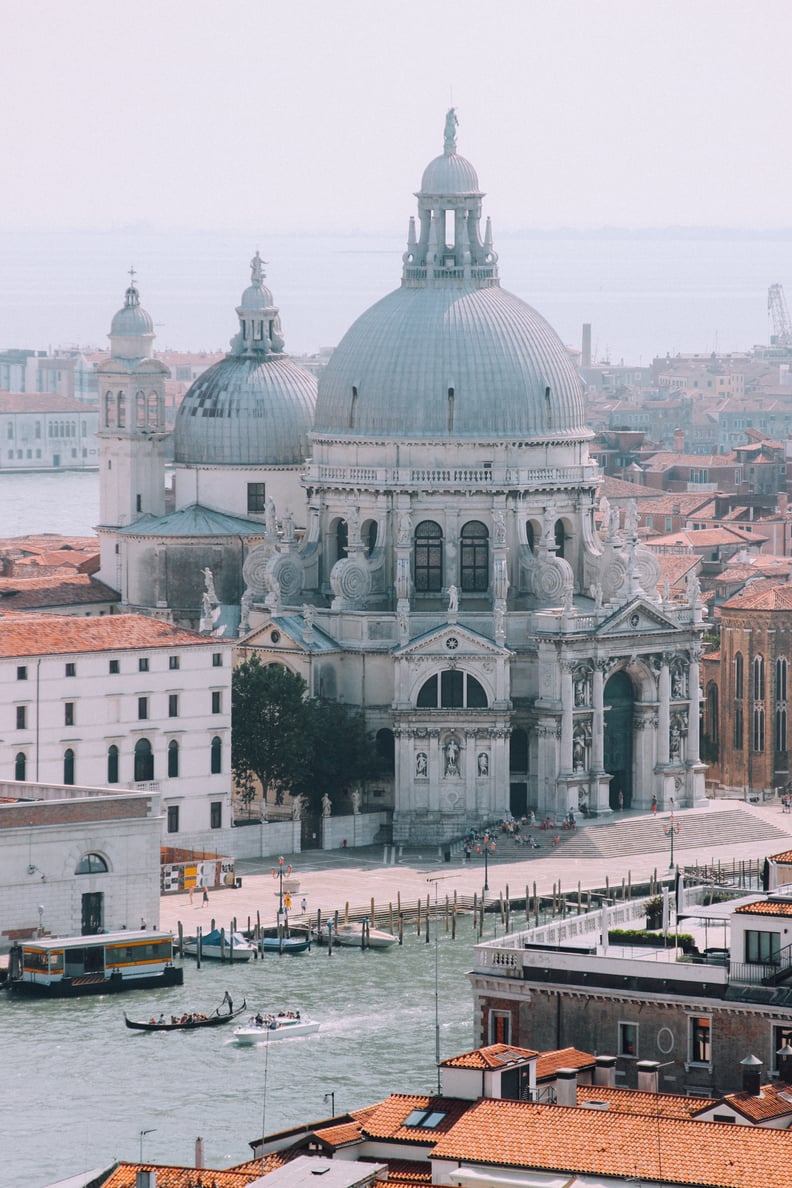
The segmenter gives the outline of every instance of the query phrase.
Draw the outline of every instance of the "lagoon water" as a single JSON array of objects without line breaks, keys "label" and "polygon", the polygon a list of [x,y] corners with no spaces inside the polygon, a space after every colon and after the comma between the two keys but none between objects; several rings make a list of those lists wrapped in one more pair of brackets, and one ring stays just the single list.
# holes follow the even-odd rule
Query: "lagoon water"
[{"label": "lagoon water", "polygon": [[[437,970],[441,1060],[472,1047],[472,995],[464,973],[472,967],[473,926],[470,917],[460,917],[456,942],[442,932],[428,944],[405,930],[404,946],[381,952],[316,947],[301,956],[267,955],[260,960],[231,968],[216,962],[186,962],[183,987],[82,999],[46,1001],[0,997],[0,1043],[3,1090],[0,1100],[0,1188],[41,1187],[86,1169],[139,1158],[142,1130],[144,1158],[161,1163],[193,1163],[195,1137],[204,1137],[207,1166],[226,1167],[250,1158],[249,1142],[264,1133],[331,1116],[330,1093],[334,1093],[336,1114],[377,1101],[394,1092],[435,1092],[435,975]],[[229,1027],[182,1033],[135,1033],[124,1028],[123,1013],[142,1019],[219,1005],[227,987],[238,1006],[245,997],[251,1010],[294,1009],[321,1022],[320,1033],[247,1048],[234,1045]]]}]

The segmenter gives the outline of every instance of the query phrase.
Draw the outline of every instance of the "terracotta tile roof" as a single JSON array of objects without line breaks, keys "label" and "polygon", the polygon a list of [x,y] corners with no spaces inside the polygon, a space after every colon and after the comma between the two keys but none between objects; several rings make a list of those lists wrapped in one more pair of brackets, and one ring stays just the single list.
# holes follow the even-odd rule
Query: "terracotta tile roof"
[{"label": "terracotta tile roof", "polygon": [[0,615],[0,657],[70,654],[131,649],[166,648],[186,645],[220,647],[220,641],[146,616],[133,614],[81,618],[28,614]]},{"label": "terracotta tile roof", "polygon": [[33,578],[0,578],[0,612],[60,605],[86,605],[103,602],[118,602],[121,595],[83,573],[72,573]]},{"label": "terracotta tile roof", "polygon": [[[247,1165],[251,1170],[233,1169],[225,1171],[210,1169],[202,1169],[157,1165],[145,1163],[139,1164],[124,1163],[118,1164],[108,1179],[102,1182],[102,1188],[136,1188],[136,1172],[141,1171],[156,1172],[157,1188],[216,1188],[245,1188],[262,1175],[261,1160],[256,1160],[254,1164]],[[268,1167],[265,1160],[265,1172],[275,1170],[275,1167]]]},{"label": "terracotta tile roof", "polygon": [[777,854],[769,855],[768,857],[770,861],[774,861],[780,864],[787,864],[792,863],[792,850],[788,850]]},{"label": "terracotta tile roof", "polygon": [[658,590],[662,593],[663,584],[667,580],[672,588],[676,585],[684,586],[684,580],[690,571],[695,571],[701,564],[700,558],[696,555],[690,554],[658,554],[656,558],[660,567],[660,579],[658,583]]},{"label": "terracotta tile roof", "polygon": [[783,611],[792,610],[792,585],[761,582],[752,584],[749,589],[738,594],[722,604],[722,609],[743,609],[777,611]]},{"label": "terracotta tile roof", "polygon": [[[742,1092],[726,1095],[716,1103],[709,1103],[707,1108],[711,1109],[713,1104],[727,1104],[741,1115],[753,1122],[761,1122],[792,1114],[792,1093],[789,1086],[769,1084],[761,1086],[761,1097]],[[697,1112],[703,1112],[700,1102]]]},{"label": "terracotta tile roof", "polygon": [[[447,1132],[471,1107],[471,1102],[452,1098],[394,1094],[377,1106],[361,1126],[366,1137],[407,1141],[418,1144],[434,1144],[438,1137]],[[438,1126],[429,1128],[404,1125],[405,1120],[414,1111],[420,1109],[426,1111],[432,1110],[445,1115]]]},{"label": "terracotta tile roof", "polygon": [[344,1146],[360,1141],[362,1136],[362,1129],[360,1121],[347,1121],[333,1125],[317,1128],[314,1132],[317,1138],[324,1144],[335,1148]]},{"label": "terracotta tile roof", "polygon": [[542,1052],[538,1058],[536,1068],[536,1079],[540,1081],[554,1077],[559,1068],[567,1068],[579,1070],[595,1066],[595,1057],[591,1054],[570,1047],[554,1051]]},{"label": "terracotta tile roof", "polygon": [[577,1103],[580,1108],[590,1101],[598,1101],[607,1102],[609,1110],[621,1113],[635,1113],[643,1116],[689,1118],[702,1109],[702,1098],[672,1094],[655,1093],[603,1086],[587,1085],[579,1085],[577,1089]]},{"label": "terracotta tile roof", "polygon": [[764,1188],[792,1183],[792,1132],[739,1126],[728,1127],[728,1142],[723,1124],[656,1116],[485,1099],[476,1103],[449,1132],[439,1138],[431,1158],[615,1177],[642,1177],[655,1182],[725,1188]]},{"label": "terracotta tile roof", "polygon": [[[432,1183],[432,1169],[429,1161],[421,1162],[402,1159],[403,1160],[387,1160],[388,1175],[387,1182],[392,1183],[397,1183],[402,1185],[411,1183],[423,1185]],[[382,1160],[371,1160],[373,1162],[382,1162]],[[360,1160],[368,1163],[370,1160]]]},{"label": "terracotta tile roof", "polygon": [[441,1067],[472,1069],[477,1070],[498,1069],[510,1066],[519,1060],[528,1060],[537,1058],[538,1052],[500,1043],[491,1045],[465,1053],[442,1062]]},{"label": "terracotta tile roof", "polygon": [[605,475],[600,481],[598,488],[598,496],[606,495],[610,501],[632,498],[641,501],[639,508],[642,513],[647,499],[651,499],[655,494],[654,489],[648,489],[644,485]]},{"label": "terracotta tile roof", "polygon": [[35,392],[25,393],[12,393],[0,390],[0,414],[33,413],[87,413],[98,411],[96,406],[72,398],[46,393]]},{"label": "terracotta tile roof", "polygon": [[712,499],[710,495],[679,493],[658,494],[654,488],[642,488],[652,492],[651,497],[641,502],[638,511],[640,516],[653,515],[677,515],[686,516],[700,509]]},{"label": "terracotta tile roof", "polygon": [[786,901],[769,899],[770,900],[761,900],[735,908],[735,914],[756,915],[778,917],[792,917],[792,899]]}]

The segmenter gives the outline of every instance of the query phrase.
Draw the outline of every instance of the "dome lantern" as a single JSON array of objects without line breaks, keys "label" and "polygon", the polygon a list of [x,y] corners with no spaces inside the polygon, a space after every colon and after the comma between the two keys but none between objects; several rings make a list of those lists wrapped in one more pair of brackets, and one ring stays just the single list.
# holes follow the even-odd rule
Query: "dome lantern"
[{"label": "dome lantern", "polygon": [[265,263],[257,250],[250,263],[251,273],[251,284],[243,293],[236,311],[240,321],[240,331],[231,341],[232,354],[282,354],[284,346],[279,313],[270,290],[263,284]]}]

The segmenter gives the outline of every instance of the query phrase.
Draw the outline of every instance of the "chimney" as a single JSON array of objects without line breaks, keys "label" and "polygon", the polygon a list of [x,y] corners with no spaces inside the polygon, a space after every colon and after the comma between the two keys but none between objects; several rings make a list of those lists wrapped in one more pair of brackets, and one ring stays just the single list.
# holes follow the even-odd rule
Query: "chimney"
[{"label": "chimney", "polygon": [[584,323],[582,326],[582,341],[581,366],[585,368],[591,367],[591,323]]},{"label": "chimney", "polygon": [[777,1050],[779,1078],[786,1085],[792,1085],[792,1048],[787,1042],[781,1049]]},{"label": "chimney", "polygon": [[135,1180],[135,1188],[156,1188],[156,1172],[152,1170],[137,1170]]},{"label": "chimney", "polygon": [[555,1089],[557,1105],[566,1106],[577,1106],[577,1070],[569,1068],[559,1068],[556,1073]]},{"label": "chimney", "polygon": [[204,1143],[202,1138],[198,1137],[195,1141],[195,1165],[196,1169],[203,1169],[205,1165],[204,1162]]},{"label": "chimney", "polygon": [[743,1092],[751,1096],[757,1097],[761,1096],[760,1083],[761,1077],[762,1061],[753,1055],[749,1055],[739,1063],[742,1070],[742,1080]]},{"label": "chimney", "polygon": [[684,429],[677,427],[673,433],[673,447],[674,451],[681,454],[684,453],[684,446],[685,442],[684,437]]},{"label": "chimney", "polygon": [[638,1091],[657,1094],[659,1090],[659,1071],[660,1065],[657,1061],[643,1060],[638,1062],[637,1067],[637,1085]]},{"label": "chimney", "polygon": [[597,1056],[594,1073],[594,1084],[601,1086],[615,1087],[616,1057],[610,1056]]},{"label": "chimney", "polygon": [[777,497],[778,501],[778,511],[781,516],[786,516],[788,508],[788,497],[786,493],[780,492]]}]

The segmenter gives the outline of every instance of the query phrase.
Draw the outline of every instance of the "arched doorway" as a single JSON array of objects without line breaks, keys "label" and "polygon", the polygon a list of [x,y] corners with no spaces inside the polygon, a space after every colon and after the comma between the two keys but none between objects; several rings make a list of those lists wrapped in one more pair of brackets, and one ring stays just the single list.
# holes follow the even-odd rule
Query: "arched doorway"
[{"label": "arched doorway", "polygon": [[[612,810],[631,807],[633,797],[633,724],[634,692],[631,680],[625,670],[619,670],[605,683],[604,694],[605,711],[604,720],[604,758],[605,770],[611,774],[609,804]],[[619,799],[620,793],[622,797],[621,806]]]}]

